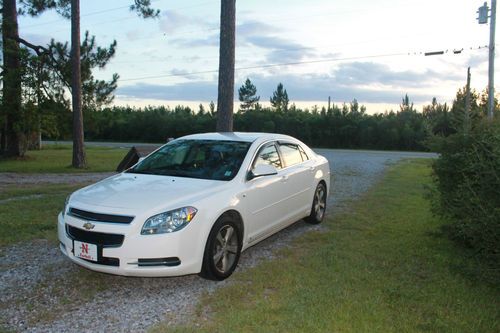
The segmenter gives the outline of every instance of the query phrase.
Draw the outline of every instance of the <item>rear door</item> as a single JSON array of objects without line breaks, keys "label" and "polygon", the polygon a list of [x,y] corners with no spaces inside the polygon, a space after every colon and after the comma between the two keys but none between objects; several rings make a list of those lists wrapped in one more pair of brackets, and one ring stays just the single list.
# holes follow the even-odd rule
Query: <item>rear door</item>
[{"label": "rear door", "polygon": [[294,222],[306,216],[310,213],[312,202],[312,192],[314,169],[303,149],[298,144],[290,142],[279,142],[279,149],[284,165],[282,172],[285,179],[283,190],[287,192],[286,203],[286,222]]}]

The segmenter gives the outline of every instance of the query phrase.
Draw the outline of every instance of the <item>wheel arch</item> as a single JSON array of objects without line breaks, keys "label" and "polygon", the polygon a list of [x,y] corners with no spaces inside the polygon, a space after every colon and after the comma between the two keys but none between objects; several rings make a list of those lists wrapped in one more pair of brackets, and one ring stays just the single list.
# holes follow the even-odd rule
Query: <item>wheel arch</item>
[{"label": "wheel arch", "polygon": [[218,220],[225,216],[227,216],[233,220],[238,226],[239,235],[241,240],[242,244],[244,243],[244,239],[245,231],[243,219],[242,215],[235,209],[234,208],[230,208],[220,213],[215,219],[214,217],[213,221],[207,230],[203,242],[203,251],[205,251],[206,245],[207,244],[210,233]]},{"label": "wheel arch", "polygon": [[320,180],[317,185],[318,186],[319,184],[323,184],[324,185],[326,190],[327,190],[327,193],[329,193],[329,188],[325,180],[324,179],[320,179]]},{"label": "wheel arch", "polygon": [[217,219],[217,220],[224,216],[227,216],[237,223],[239,231],[241,241],[243,244],[245,230],[244,229],[244,224],[242,216],[237,210],[233,209],[229,209],[222,213]]}]

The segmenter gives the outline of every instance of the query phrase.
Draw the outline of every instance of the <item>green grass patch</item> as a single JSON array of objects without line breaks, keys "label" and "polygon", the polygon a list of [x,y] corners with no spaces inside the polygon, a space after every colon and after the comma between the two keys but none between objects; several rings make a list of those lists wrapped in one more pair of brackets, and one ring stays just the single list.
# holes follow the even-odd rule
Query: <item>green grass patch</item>
[{"label": "green grass patch", "polygon": [[44,238],[53,241],[57,241],[57,215],[62,209],[67,195],[84,186],[82,183],[78,185],[47,185],[43,186],[9,187],[4,189],[0,195],[0,246],[4,246],[22,241],[40,238]]},{"label": "green grass patch", "polygon": [[88,168],[84,169],[76,169],[71,167],[72,157],[72,150],[71,146],[65,145],[50,145],[39,151],[28,151],[24,158],[12,159],[0,159],[0,172],[35,173],[67,173],[90,172],[103,172],[114,171],[128,151],[125,149],[101,147],[86,147],[86,152]]},{"label": "green grass patch", "polygon": [[430,161],[412,161],[393,166],[382,181],[341,215],[326,221],[330,229],[326,232],[311,232],[296,240],[291,248],[281,251],[281,259],[263,263],[254,269],[234,273],[231,284],[205,296],[191,325],[173,328],[161,325],[154,328],[154,332],[172,331],[177,332],[299,332],[500,332],[500,292],[498,285],[487,283],[478,274],[470,274],[463,268],[481,265],[473,261],[466,250],[459,249],[441,233],[442,222],[430,214],[429,203],[425,198],[426,186],[430,185]]}]

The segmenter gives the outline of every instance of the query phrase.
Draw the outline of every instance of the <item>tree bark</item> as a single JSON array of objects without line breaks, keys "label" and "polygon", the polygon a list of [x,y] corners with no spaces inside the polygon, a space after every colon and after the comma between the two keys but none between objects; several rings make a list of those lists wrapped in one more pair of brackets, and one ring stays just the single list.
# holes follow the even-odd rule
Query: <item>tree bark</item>
[{"label": "tree bark", "polygon": [[4,117],[3,155],[9,157],[18,156],[22,157],[26,150],[27,141],[24,132],[21,96],[21,84],[20,51],[19,44],[17,40],[19,36],[18,28],[17,15],[16,0],[3,0],[2,19],[3,57],[4,70],[3,87],[3,101],[2,110]]},{"label": "tree bark", "polygon": [[84,145],[83,117],[82,108],[81,68],[80,63],[80,0],[71,0],[71,43],[72,47],[71,52],[72,80],[71,79],[72,95],[73,125],[73,151],[72,166],[76,168],[85,168],[87,163],[85,154]]},{"label": "tree bark", "polygon": [[235,53],[235,18],[236,11],[235,4],[236,0],[221,0],[220,38],[219,65],[218,92],[217,115],[217,121],[216,130],[219,132],[233,132],[234,85]]}]

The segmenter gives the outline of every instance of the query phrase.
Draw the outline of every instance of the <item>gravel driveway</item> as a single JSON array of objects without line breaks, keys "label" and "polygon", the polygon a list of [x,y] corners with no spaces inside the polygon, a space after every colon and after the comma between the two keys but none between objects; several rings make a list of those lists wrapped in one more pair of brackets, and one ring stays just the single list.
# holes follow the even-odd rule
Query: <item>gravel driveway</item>
[{"label": "gravel driveway", "polygon": [[[220,287],[234,282],[230,279],[220,282],[207,281],[195,275],[172,278],[132,278],[107,275],[86,270],[71,263],[60,254],[59,250],[45,240],[37,240],[27,244],[19,244],[0,250],[0,314],[1,321],[9,328],[14,330],[36,332],[61,332],[144,331],[153,324],[164,320],[173,325],[187,321],[203,293],[210,293]],[[351,201],[368,189],[383,173],[387,166],[405,158],[433,158],[436,154],[391,152],[334,150],[318,149],[317,151],[329,159],[332,171],[331,193],[328,212],[330,216],[337,214]],[[321,226],[310,226],[301,221],[245,251],[242,255],[237,270],[241,271],[253,266],[264,260],[273,260],[275,251],[288,245],[292,239],[308,231],[321,229]],[[80,295],[90,292],[90,296],[86,299]],[[32,181],[43,182],[43,177]],[[0,173],[0,186],[3,177]]]}]

